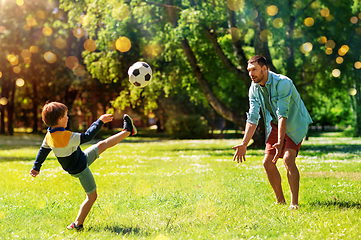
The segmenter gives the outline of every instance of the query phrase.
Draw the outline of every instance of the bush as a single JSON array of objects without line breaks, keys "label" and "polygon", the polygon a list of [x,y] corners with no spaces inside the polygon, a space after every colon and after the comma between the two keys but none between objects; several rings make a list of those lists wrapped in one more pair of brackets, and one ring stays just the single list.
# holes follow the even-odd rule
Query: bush
[{"label": "bush", "polygon": [[175,114],[177,115],[170,116],[165,124],[166,130],[172,138],[179,139],[201,139],[209,137],[209,128],[206,120],[202,116],[198,115],[183,115]]}]

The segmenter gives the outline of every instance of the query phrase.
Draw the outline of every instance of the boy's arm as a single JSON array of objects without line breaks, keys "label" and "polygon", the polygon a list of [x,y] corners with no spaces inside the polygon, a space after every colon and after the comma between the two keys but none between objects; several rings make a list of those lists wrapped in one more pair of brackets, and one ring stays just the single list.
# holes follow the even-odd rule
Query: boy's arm
[{"label": "boy's arm", "polygon": [[30,172],[30,174],[34,177],[39,174],[40,170],[41,167],[46,158],[51,151],[51,149],[49,148],[45,148],[43,145],[39,150],[39,151],[35,160],[33,167]]},{"label": "boy's arm", "polygon": [[80,143],[81,144],[92,140],[99,131],[104,124],[113,120],[113,118],[112,114],[104,114],[100,116],[98,120],[93,123],[87,130],[85,133],[81,134]]}]

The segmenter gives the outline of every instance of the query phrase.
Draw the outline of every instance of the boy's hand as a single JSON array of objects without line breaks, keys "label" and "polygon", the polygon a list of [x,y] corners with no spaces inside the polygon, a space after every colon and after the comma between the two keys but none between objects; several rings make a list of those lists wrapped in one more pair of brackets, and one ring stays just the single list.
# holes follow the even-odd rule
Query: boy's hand
[{"label": "boy's hand", "polygon": [[113,119],[114,119],[112,114],[104,114],[99,117],[99,118],[105,125],[105,123],[113,121]]},{"label": "boy's hand", "polygon": [[36,177],[40,172],[33,169],[31,169],[30,174],[32,177]]}]

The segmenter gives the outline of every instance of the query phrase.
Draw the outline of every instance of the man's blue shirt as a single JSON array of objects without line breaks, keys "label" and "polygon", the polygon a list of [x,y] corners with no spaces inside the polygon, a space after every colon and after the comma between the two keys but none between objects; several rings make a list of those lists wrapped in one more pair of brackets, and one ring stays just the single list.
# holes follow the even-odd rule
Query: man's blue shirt
[{"label": "man's blue shirt", "polygon": [[[258,125],[260,117],[260,109],[262,109],[263,118],[265,119],[266,133],[266,140],[267,140],[271,131],[271,127],[270,123],[272,119],[270,112],[266,109],[265,101],[269,101],[272,110],[277,119],[282,117],[287,118],[286,133],[296,144],[299,144],[306,135],[308,130],[308,125],[313,122],[298,92],[291,79],[285,76],[268,71],[268,79],[265,86],[267,88],[269,95],[269,99],[264,99],[260,88],[262,87],[260,84],[252,82],[249,92],[249,96],[250,108],[247,114],[247,122],[249,122]],[[274,123],[278,125],[278,122]]]}]

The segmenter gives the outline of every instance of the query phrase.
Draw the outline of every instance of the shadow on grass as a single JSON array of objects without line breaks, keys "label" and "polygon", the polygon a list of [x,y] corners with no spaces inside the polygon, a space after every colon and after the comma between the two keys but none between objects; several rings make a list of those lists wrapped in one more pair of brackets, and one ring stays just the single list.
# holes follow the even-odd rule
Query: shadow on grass
[{"label": "shadow on grass", "polygon": [[346,208],[355,208],[360,209],[361,207],[361,202],[359,201],[351,201],[339,200],[336,199],[332,200],[316,201],[310,204],[313,206],[322,206],[329,207],[333,206],[338,207],[343,209]]},{"label": "shadow on grass", "polygon": [[353,144],[349,145],[346,141],[345,145],[316,145],[318,146],[312,145],[303,145],[301,148],[302,151],[310,151],[329,152],[339,152],[346,153],[344,152],[351,153],[357,153],[361,151],[361,145],[357,144]]},{"label": "shadow on grass", "polygon": [[103,229],[98,227],[94,228],[91,228],[91,230],[100,231],[104,230],[110,232],[121,235],[126,235],[124,234],[133,235],[139,235],[141,230],[140,227],[136,226],[137,227],[129,227],[122,225],[118,226],[107,226]]}]

